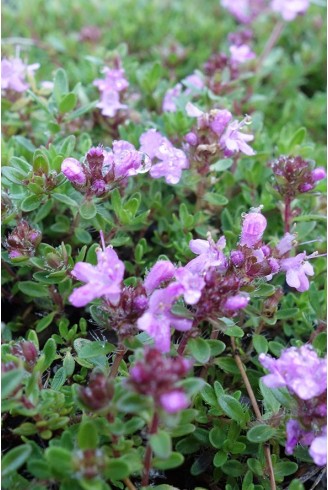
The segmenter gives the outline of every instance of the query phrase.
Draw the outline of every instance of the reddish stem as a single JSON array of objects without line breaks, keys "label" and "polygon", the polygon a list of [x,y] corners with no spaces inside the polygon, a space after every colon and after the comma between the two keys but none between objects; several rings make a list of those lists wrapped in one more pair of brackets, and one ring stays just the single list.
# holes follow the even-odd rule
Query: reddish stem
[{"label": "reddish stem", "polygon": [[290,231],[290,227],[291,209],[291,200],[289,196],[286,196],[285,201],[284,220],[284,231],[285,233],[289,233]]},{"label": "reddish stem", "polygon": [[[146,450],[144,461],[144,469],[142,481],[142,486],[148,486],[149,482],[149,475],[151,467],[152,455],[152,451],[149,441]],[[155,411],[149,430],[149,435],[154,434],[156,433],[158,429],[159,419],[157,412]]]}]

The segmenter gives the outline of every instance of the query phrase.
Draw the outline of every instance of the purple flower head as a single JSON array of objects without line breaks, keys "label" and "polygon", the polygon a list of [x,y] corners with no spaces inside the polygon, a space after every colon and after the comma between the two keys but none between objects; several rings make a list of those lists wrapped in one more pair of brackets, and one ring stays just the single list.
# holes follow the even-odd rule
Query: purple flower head
[{"label": "purple flower head", "polygon": [[176,112],[177,109],[176,104],[176,99],[181,95],[182,89],[182,85],[179,83],[167,91],[164,97],[162,106],[162,110],[165,112]]},{"label": "purple flower head", "polygon": [[250,298],[247,294],[242,293],[237,295],[228,297],[228,298],[225,303],[224,306],[225,309],[232,312],[237,311],[244,308],[248,305]]},{"label": "purple flower head", "polygon": [[240,246],[245,246],[249,248],[253,248],[262,238],[262,237],[267,225],[267,221],[265,217],[259,212],[254,210],[254,211],[249,213],[245,215],[243,220],[242,227],[240,242]]},{"label": "purple flower head", "polygon": [[90,169],[102,168],[104,162],[105,154],[104,149],[100,146],[96,147],[93,147],[88,151],[86,155],[86,159],[88,163]]},{"label": "purple flower head", "polygon": [[295,19],[297,15],[304,14],[308,8],[310,4],[310,0],[272,0],[271,7],[273,11],[278,12],[282,16],[285,21],[291,21]]},{"label": "purple flower head", "polygon": [[83,167],[79,161],[74,158],[69,157],[71,158],[67,158],[62,162],[61,169],[62,172],[69,181],[76,185],[81,186],[85,185],[86,181],[86,176]]},{"label": "purple flower head", "polygon": [[111,400],[114,394],[114,389],[113,385],[110,381],[107,376],[100,372],[93,372],[90,376],[89,381],[87,386],[79,386],[78,391],[78,397],[85,407],[92,411],[97,411],[106,408]]},{"label": "purple flower head", "polygon": [[16,58],[8,59],[4,58],[1,62],[1,88],[4,90],[12,90],[19,93],[23,92],[29,88],[29,85],[26,81],[26,75],[32,75],[34,71],[38,69],[40,66],[38,63],[30,65],[26,65],[20,58]]},{"label": "purple flower head", "polygon": [[244,125],[249,123],[249,119],[247,116],[243,121],[239,122],[236,120],[229,124],[225,132],[220,139],[220,143],[221,147],[225,152],[226,156],[230,156],[237,152],[241,152],[249,156],[255,155],[255,151],[246,143],[253,140],[254,136],[250,134],[246,134],[239,131]]},{"label": "purple flower head", "polygon": [[324,428],[321,434],[317,437],[315,437],[311,444],[309,451],[310,454],[314,461],[316,465],[321,466],[323,466],[327,464],[327,427],[324,427]]},{"label": "purple flower head", "polygon": [[279,254],[279,256],[282,256],[291,250],[292,250],[293,246],[293,242],[295,241],[295,236],[294,234],[286,233],[276,246],[276,248]]},{"label": "purple flower head", "polygon": [[124,273],[124,264],[119,259],[116,252],[111,247],[107,247],[102,250],[97,250],[97,256],[98,264],[94,266],[88,263],[80,262],[77,263],[71,273],[74,278],[86,283],[85,285],[74,290],[69,299],[72,304],[77,307],[84,306],[96,298],[105,297],[111,304],[115,305],[119,302],[121,291],[121,285]]},{"label": "purple flower head", "polygon": [[5,245],[8,250],[10,259],[18,261],[18,259],[25,259],[34,256],[36,248],[41,241],[42,235],[40,231],[31,227],[29,223],[25,220],[20,220],[17,225],[7,237],[5,241]]},{"label": "purple flower head", "polygon": [[322,167],[316,167],[311,173],[312,178],[314,182],[316,182],[326,178],[326,172],[324,168]]},{"label": "purple flower head", "polygon": [[197,146],[198,142],[198,138],[196,134],[194,132],[190,132],[186,134],[184,138],[187,143],[191,146]]},{"label": "purple flower head", "polygon": [[176,389],[170,392],[165,393],[160,396],[160,402],[162,407],[166,412],[171,413],[176,413],[188,407],[190,403],[187,396],[182,389]]},{"label": "purple flower head", "polygon": [[327,372],[326,359],[319,358],[315,351],[309,345],[305,345],[299,348],[292,347],[283,351],[279,359],[275,359],[265,354],[260,354],[259,360],[264,367],[270,371],[270,374],[264,376],[263,381],[269,388],[278,388],[286,386],[292,394],[296,394],[301,400],[309,400],[320,395],[326,391],[327,387],[327,383],[326,372]]},{"label": "purple flower head", "polygon": [[192,252],[200,256],[192,260],[185,266],[189,271],[195,274],[200,274],[212,267],[216,267],[219,271],[224,272],[226,269],[228,264],[227,260],[222,251],[226,245],[225,237],[223,236],[215,243],[209,232],[207,240],[198,239],[190,241],[189,246]]},{"label": "purple flower head", "polygon": [[232,63],[236,66],[243,64],[248,61],[255,58],[256,57],[255,53],[251,50],[249,46],[245,44],[239,46],[233,45],[229,47],[231,57],[230,58]]},{"label": "purple flower head", "polygon": [[174,275],[175,271],[175,267],[170,261],[166,260],[160,260],[151,268],[146,277],[144,281],[144,286],[146,291],[148,295],[150,294],[163,282],[169,281]]},{"label": "purple flower head", "polygon": [[[204,85],[204,81],[203,80],[198,74],[194,73],[182,80],[182,82],[185,86],[198,89],[200,90],[203,89]],[[185,93],[187,96],[189,92],[190,94],[190,89],[188,92],[188,89]]]},{"label": "purple flower head", "polygon": [[232,114],[227,110],[223,109],[224,110],[217,110],[215,109],[210,111],[209,123],[210,127],[215,134],[220,137],[222,135],[232,118]]},{"label": "purple flower head", "polygon": [[192,366],[192,364],[189,360],[182,357],[169,358],[163,355],[159,349],[147,347],[144,351],[142,359],[136,362],[134,366],[130,369],[130,377],[128,381],[128,385],[132,386],[135,391],[143,395],[151,396],[157,406],[163,409],[169,413],[175,413],[185,408],[190,404],[184,390],[175,385],[185,376]]},{"label": "purple flower head", "polygon": [[231,251],[230,257],[231,261],[235,267],[239,267],[242,266],[245,260],[245,256],[244,255],[241,251],[235,250],[233,251]]},{"label": "purple flower head", "polygon": [[156,129],[150,129],[144,133],[140,137],[140,150],[148,155],[152,160],[156,156],[159,148],[165,139]]},{"label": "purple flower head", "polygon": [[309,182],[305,182],[305,183],[299,185],[298,188],[299,192],[303,193],[308,192],[314,188],[314,184]]},{"label": "purple flower head", "polygon": [[121,103],[119,93],[114,91],[109,92],[103,92],[101,95],[100,101],[97,106],[101,111],[104,116],[114,117],[119,110],[128,108],[127,106]]},{"label": "purple flower head", "polygon": [[222,6],[228,10],[236,19],[239,23],[247,24],[251,22],[264,10],[266,1],[264,0],[234,0],[233,2],[230,0],[221,0]]},{"label": "purple flower head", "polygon": [[297,291],[302,292],[309,290],[309,281],[307,277],[314,275],[313,267],[308,261],[305,252],[299,254],[294,257],[287,258],[280,261],[280,266],[281,270],[286,272],[286,282],[290,287],[294,287]]},{"label": "purple flower head", "polygon": [[113,91],[115,92],[119,92],[126,89],[129,85],[128,81],[126,80],[124,75],[125,73],[123,69],[112,69],[105,67],[102,72],[106,74],[104,79],[98,79],[93,82],[94,85],[98,87],[101,92],[109,92]]},{"label": "purple flower head", "polygon": [[302,430],[298,421],[293,419],[291,419],[287,422],[286,427],[286,433],[287,437],[285,449],[286,454],[289,455],[293,454],[294,449],[297,444],[298,444],[302,431]]},{"label": "purple flower head", "polygon": [[106,192],[107,188],[106,184],[104,181],[104,180],[99,179],[94,181],[91,187],[91,189],[96,196],[100,196],[104,194]]},{"label": "purple flower head", "polygon": [[183,287],[177,283],[172,283],[167,288],[155,291],[151,296],[149,300],[149,308],[138,321],[137,325],[139,329],[145,331],[154,339],[156,348],[163,352],[169,352],[170,348],[170,328],[172,327],[180,331],[188,331],[192,326],[192,321],[175,315],[171,313],[171,309],[175,301],[183,292]]},{"label": "purple flower head", "polygon": [[175,275],[176,280],[183,288],[183,293],[184,299],[186,303],[191,305],[196,304],[199,300],[201,296],[202,289],[205,287],[205,283],[204,279],[197,274],[193,274],[191,271],[183,267],[181,267],[176,270]]}]

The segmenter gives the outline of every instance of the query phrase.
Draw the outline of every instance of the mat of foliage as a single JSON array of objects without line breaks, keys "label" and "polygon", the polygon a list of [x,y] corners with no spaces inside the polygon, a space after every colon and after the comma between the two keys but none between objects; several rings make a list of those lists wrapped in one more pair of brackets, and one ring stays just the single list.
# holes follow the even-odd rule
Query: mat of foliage
[{"label": "mat of foliage", "polygon": [[213,490],[324,489],[326,449],[325,194],[325,15],[324,2],[287,0],[228,1],[164,0],[68,1],[3,1],[2,118],[2,246],[2,385],[3,449],[2,482],[4,490],[208,489]]}]

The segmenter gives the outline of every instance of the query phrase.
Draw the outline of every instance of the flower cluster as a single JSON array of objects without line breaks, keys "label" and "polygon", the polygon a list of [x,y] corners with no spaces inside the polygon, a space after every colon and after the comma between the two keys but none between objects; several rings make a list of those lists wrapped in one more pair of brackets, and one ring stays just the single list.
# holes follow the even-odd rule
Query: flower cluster
[{"label": "flower cluster", "polygon": [[88,385],[84,387],[79,385],[78,390],[78,397],[82,404],[90,410],[92,411],[96,411],[104,409],[107,407],[112,398],[114,393],[114,389],[113,385],[109,379],[101,372],[94,371],[90,376],[89,380]]},{"label": "flower cluster", "polygon": [[324,167],[318,167],[313,169],[313,162],[306,160],[299,156],[282,156],[270,163],[275,179],[275,187],[282,196],[290,198],[294,198],[297,194],[311,191],[315,186],[317,182],[327,177]]},{"label": "flower cluster", "polygon": [[186,375],[192,366],[190,361],[182,357],[171,358],[165,356],[158,350],[154,348],[146,348],[143,354],[143,359],[136,362],[130,370],[130,376],[127,383],[137,392],[143,395],[151,396],[154,401],[155,406],[159,407],[169,413],[175,413],[181,411],[189,405],[189,401],[186,394],[183,389],[175,385]]},{"label": "flower cluster", "polygon": [[204,158],[207,162],[215,156],[216,157],[221,152],[224,156],[228,157],[240,152],[250,156],[254,155],[255,151],[247,144],[254,139],[253,135],[241,131],[246,125],[250,124],[251,120],[248,116],[241,121],[233,120],[232,113],[225,109],[214,109],[207,113],[202,111],[192,104],[188,102],[186,109],[188,116],[197,118],[197,127],[192,132],[187,134],[185,138],[189,146],[189,151],[191,156],[194,161],[202,162],[202,172],[208,172],[208,165],[203,165]]},{"label": "flower cluster", "polygon": [[176,184],[181,180],[182,170],[189,168],[189,163],[185,154],[182,150],[175,148],[169,140],[154,129],[150,129],[140,136],[140,151],[143,152],[152,160],[156,159],[150,170],[151,177],[156,179],[164,177],[167,184]]},{"label": "flower cluster", "polygon": [[11,233],[7,237],[5,244],[8,250],[10,259],[25,259],[34,256],[36,248],[41,241],[42,236],[40,231],[31,227],[31,225],[25,220],[21,220]]},{"label": "flower cluster", "polygon": [[177,84],[172,88],[167,91],[164,97],[163,102],[162,108],[164,112],[176,112],[177,110],[176,100],[182,95],[185,97],[192,96],[196,91],[196,93],[203,89],[204,85],[204,81],[198,74],[194,73],[195,74],[190,75]]},{"label": "flower cluster", "polygon": [[41,66],[37,63],[29,65],[26,64],[18,57],[15,58],[7,59],[6,58],[2,59],[1,64],[1,86],[2,90],[8,91],[12,91],[20,93],[25,91],[29,88],[29,84],[26,79],[28,76],[33,76],[34,72]]},{"label": "flower cluster", "polygon": [[260,362],[270,373],[263,378],[264,383],[271,388],[277,388],[286,387],[295,399],[297,403],[297,411],[287,425],[287,431],[286,454],[292,454],[297,443],[310,446],[309,452],[315,463],[320,466],[326,464],[327,458],[327,444],[326,440],[327,434],[326,418],[327,412],[327,364],[326,359],[319,358],[315,351],[308,344],[298,348],[292,347],[283,351],[279,359],[274,359],[262,353],[259,357]]},{"label": "flower cluster", "polygon": [[304,14],[309,7],[311,1],[307,0],[271,0],[270,5],[267,5],[267,0],[239,0],[232,2],[228,0],[221,0],[221,4],[235,17],[237,21],[243,24],[250,24],[252,21],[269,7],[272,11],[280,14],[285,21],[292,21],[299,15]]},{"label": "flower cluster", "polygon": [[119,66],[115,68],[110,68],[106,67],[102,70],[105,75],[105,79],[98,79],[94,81],[94,85],[97,86],[101,94],[100,101],[96,107],[100,108],[103,115],[109,117],[114,117],[119,110],[128,108],[128,107],[120,102],[120,94],[130,86],[124,75],[124,69]]},{"label": "flower cluster", "polygon": [[100,146],[91,148],[82,163],[76,159],[71,157],[65,159],[62,163],[61,169],[63,173],[72,184],[81,192],[85,193],[87,197],[96,196],[102,196],[112,189],[114,185],[120,182],[126,178],[137,174],[147,172],[151,166],[151,162],[148,156],[141,152],[136,150],[134,146],[126,141],[121,140],[113,142],[112,149],[105,150]]}]

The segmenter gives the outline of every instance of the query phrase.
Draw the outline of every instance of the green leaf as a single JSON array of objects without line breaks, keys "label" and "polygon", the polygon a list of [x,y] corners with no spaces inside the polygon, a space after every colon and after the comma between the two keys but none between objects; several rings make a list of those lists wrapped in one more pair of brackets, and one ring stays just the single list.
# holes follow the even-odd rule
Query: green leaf
[{"label": "green leaf", "polygon": [[124,479],[128,477],[130,473],[130,470],[128,465],[125,461],[117,459],[111,459],[113,460],[109,460],[106,466],[105,472],[105,476],[111,480],[112,481],[120,480]]},{"label": "green leaf", "polygon": [[209,192],[204,195],[204,200],[205,200],[211,204],[217,206],[221,206],[226,205],[229,201],[225,196],[215,193],[211,193]]},{"label": "green leaf", "polygon": [[20,205],[22,211],[25,212],[30,212],[38,208],[41,204],[41,200],[39,195],[30,195],[23,199],[23,200]]},{"label": "green leaf", "polygon": [[98,100],[93,101],[79,108],[75,111],[70,114],[66,119],[67,122],[72,121],[80,117],[88,112],[89,112],[97,106],[98,102]]},{"label": "green leaf", "polygon": [[302,127],[301,127],[294,133],[289,142],[289,151],[292,151],[296,145],[300,145],[304,140],[306,135],[306,128]]},{"label": "green leaf", "polygon": [[218,448],[218,449],[222,447],[224,442],[225,441],[227,436],[226,435],[225,431],[220,427],[216,427],[212,428],[209,434],[209,439],[213,447]]},{"label": "green leaf", "polygon": [[55,340],[51,338],[49,338],[44,346],[43,351],[45,358],[43,366],[42,365],[43,370],[47,369],[52,363],[56,357],[56,350],[57,348]]},{"label": "green leaf", "polygon": [[115,350],[115,346],[107,342],[101,341],[90,341],[90,343],[86,343],[78,352],[79,359],[80,358],[87,359],[96,357],[101,356],[105,356],[109,353],[113,352]]},{"label": "green leaf", "polygon": [[276,317],[278,320],[283,319],[295,319],[297,316],[299,312],[299,309],[297,308],[286,308],[281,310],[280,310],[276,313]]},{"label": "green leaf", "polygon": [[260,379],[259,384],[260,390],[262,394],[263,398],[263,402],[266,412],[278,413],[279,410],[281,405],[279,401],[277,400],[272,391],[273,390],[269,388],[263,383],[262,379]]},{"label": "green leaf", "polygon": [[16,183],[14,184],[24,185],[22,181],[26,179],[26,174],[19,170],[18,169],[7,166],[3,166],[2,171],[2,176],[7,179],[11,182]]},{"label": "green leaf", "polygon": [[64,194],[52,193],[52,197],[58,201],[67,205],[74,208],[79,207],[79,203],[78,203],[66,195]]},{"label": "green leaf", "polygon": [[255,349],[258,354],[263,353],[267,353],[268,351],[268,342],[266,338],[262,335],[254,334],[253,337],[253,345]]},{"label": "green leaf", "polygon": [[67,378],[67,374],[65,369],[63,368],[65,367],[60,367],[56,372],[52,380],[51,384],[51,388],[54,390],[58,390],[64,385]]},{"label": "green leaf", "polygon": [[214,466],[217,467],[222,467],[226,462],[228,458],[228,454],[226,452],[222,451],[218,451],[215,455],[213,461]]},{"label": "green leaf", "polygon": [[81,450],[97,449],[99,440],[95,423],[90,419],[83,421],[80,425],[77,437],[78,445]]},{"label": "green leaf", "polygon": [[56,312],[51,312],[40,320],[39,319],[36,323],[35,331],[39,333],[46,329],[52,322],[56,314]]},{"label": "green leaf", "polygon": [[25,375],[24,370],[22,369],[13,369],[13,370],[6,372],[1,375],[1,398],[3,399],[9,396],[20,384]]},{"label": "green leaf", "polygon": [[231,337],[238,337],[240,338],[244,336],[244,331],[239,327],[235,325],[235,326],[230,327],[228,328],[224,331],[225,335],[227,335]]},{"label": "green leaf", "polygon": [[156,434],[152,434],[149,439],[151,447],[157,457],[163,459],[167,459],[170,455],[172,451],[172,442],[170,437],[168,433],[160,429]]},{"label": "green leaf", "polygon": [[211,353],[211,357],[215,357],[219,355],[224,351],[226,347],[225,343],[219,340],[211,339],[207,340],[206,341],[210,348]]},{"label": "green leaf", "polygon": [[182,465],[184,461],[184,456],[181,454],[177,452],[172,452],[169,457],[165,460],[156,458],[153,459],[153,466],[158,469],[165,470],[175,468]]},{"label": "green leaf", "polygon": [[71,111],[75,108],[77,101],[77,96],[72,92],[70,93],[69,93],[63,97],[59,104],[59,112],[63,114]]},{"label": "green leaf", "polygon": [[226,159],[219,160],[216,162],[210,165],[210,170],[213,171],[220,172],[224,171],[228,169],[232,166],[233,162],[233,160],[231,159],[226,158]]},{"label": "green leaf", "polygon": [[263,283],[264,284],[261,284],[256,288],[252,294],[253,297],[266,297],[270,296],[275,293],[276,288],[272,285],[267,284]]},{"label": "green leaf", "polygon": [[247,439],[251,442],[258,443],[262,443],[267,441],[273,437],[276,433],[276,429],[267,425],[263,424],[259,425],[257,425],[251,428],[247,433]]},{"label": "green leaf", "polygon": [[49,162],[47,158],[40,150],[36,150],[33,157],[33,168],[34,172],[36,172],[40,171],[45,174],[47,175],[49,172]]},{"label": "green leaf", "polygon": [[238,461],[236,460],[230,460],[223,464],[222,469],[223,472],[228,475],[236,478],[237,477],[241,476],[244,472],[244,465]]},{"label": "green leaf", "polygon": [[80,214],[83,219],[89,220],[95,217],[97,213],[97,209],[95,204],[91,201],[86,201],[80,206],[79,211]]},{"label": "green leaf", "polygon": [[246,418],[246,415],[242,406],[238,400],[237,400],[233,397],[229,395],[221,395],[218,400],[220,406],[225,413],[232,419],[238,422],[245,422]]},{"label": "green leaf", "polygon": [[48,447],[45,451],[45,457],[50,467],[55,475],[60,475],[61,477],[64,475],[69,475],[72,471],[72,455],[70,451],[65,449],[61,447],[51,446],[53,447]]},{"label": "green leaf", "polygon": [[304,486],[302,482],[300,480],[296,479],[294,479],[289,485],[289,490],[304,490]]},{"label": "green leaf", "polygon": [[19,290],[28,296],[36,298],[44,297],[48,296],[49,292],[48,293],[48,288],[42,285],[36,283],[32,281],[23,281],[18,283],[18,286]]},{"label": "green leaf", "polygon": [[53,91],[57,105],[59,105],[63,97],[69,92],[67,75],[64,69],[60,68],[56,71],[54,79],[54,91]]},{"label": "green leaf", "polygon": [[19,468],[27,461],[32,452],[32,447],[27,444],[23,444],[12,449],[3,456],[2,463],[2,477],[5,477]]},{"label": "green leaf", "polygon": [[74,372],[75,367],[75,363],[74,359],[72,355],[68,350],[63,361],[63,366],[66,372],[67,376],[72,376]]},{"label": "green leaf", "polygon": [[204,364],[209,360],[211,355],[211,351],[209,346],[206,341],[200,337],[194,339],[190,339],[188,343],[188,348],[193,357],[194,357],[199,363]]},{"label": "green leaf", "polygon": [[295,463],[290,461],[281,461],[274,465],[274,473],[277,480],[281,480],[285,477],[290,475],[296,472],[299,466]]}]

